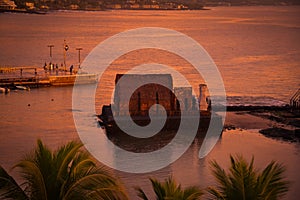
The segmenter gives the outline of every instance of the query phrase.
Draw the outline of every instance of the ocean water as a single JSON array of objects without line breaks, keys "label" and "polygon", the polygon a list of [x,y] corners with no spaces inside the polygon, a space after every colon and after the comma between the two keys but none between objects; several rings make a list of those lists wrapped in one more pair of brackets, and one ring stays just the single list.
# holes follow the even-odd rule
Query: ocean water
[{"label": "ocean water", "polygon": [[[299,31],[300,25],[299,14],[299,7],[242,7],[224,8],[219,7],[204,11],[118,11],[92,12],[72,12],[60,11],[41,16],[25,14],[1,13],[0,18],[1,25],[0,29],[1,37],[0,56],[1,66],[34,66],[42,68],[45,62],[50,63],[49,49],[46,45],[53,44],[53,50],[52,63],[63,63],[63,45],[65,39],[70,48],[67,53],[66,62],[67,66],[78,64],[78,52],[76,48],[82,47],[81,60],[85,58],[99,43],[120,32],[132,29],[146,27],[159,27],[171,29],[181,32],[194,39],[206,49],[218,67],[224,82],[226,91],[228,96],[248,96],[271,97],[286,102],[299,87],[300,74],[299,57],[300,46]],[[144,51],[137,51],[116,60],[110,69],[119,72],[137,63],[154,61],[174,67],[178,71],[183,72],[187,63],[182,59],[155,51],[148,53]],[[191,84],[198,84],[198,77],[193,77],[188,79],[196,82]],[[104,81],[105,87],[113,87],[113,80],[110,84]],[[185,75],[193,74],[191,66]]]},{"label": "ocean water", "polygon": [[[300,87],[300,37],[300,28],[299,7],[219,7],[204,11],[123,11],[81,12],[59,11],[40,16],[27,14],[0,13],[0,66],[35,66],[40,68],[39,75],[43,74],[42,66],[50,61],[48,44],[54,44],[52,62],[59,64],[63,62],[63,45],[65,40],[69,47],[66,60],[67,66],[73,65],[77,67],[78,61],[78,53],[76,48],[82,47],[81,56],[82,60],[101,42],[117,33],[131,29],[146,27],[161,27],[175,30],[184,33],[202,45],[211,56],[218,67],[224,82],[229,105],[283,105],[288,103],[290,96]],[[72,87],[52,87],[35,89],[29,91],[13,91],[7,95],[0,95],[0,164],[9,169],[27,152],[33,148],[37,138],[41,138],[49,146],[54,148],[71,140],[79,139],[72,113],[77,111],[72,109]],[[144,174],[133,174],[112,170],[124,182],[132,200],[136,198],[133,186],[140,186],[152,195],[148,177],[155,177],[161,180],[171,175],[184,186],[193,185],[199,185],[204,188],[214,182],[209,170],[209,161],[213,159],[228,167],[229,162],[229,154],[241,153],[249,159],[254,155],[258,167],[263,168],[270,160],[277,160],[287,165],[287,178],[293,183],[286,199],[296,199],[299,194],[300,177],[298,171],[299,155],[300,151],[299,144],[292,144],[266,138],[258,134],[258,129],[227,131],[209,155],[203,159],[198,158],[201,141],[195,142],[179,160],[161,170]],[[171,66],[177,71],[187,77],[194,87],[204,81],[185,60],[175,55],[165,52],[149,49],[131,52],[115,60],[102,77],[97,89],[96,102],[96,111],[100,114],[101,106],[109,103],[114,86],[114,78],[116,73],[124,73],[134,66],[146,63],[156,62]],[[7,74],[0,74],[0,78],[10,76]],[[131,163],[125,158],[119,162]],[[96,125],[96,120],[88,123]],[[174,80],[174,85],[181,83]],[[103,134],[100,129],[98,133]],[[11,172],[16,175],[15,171]]]}]

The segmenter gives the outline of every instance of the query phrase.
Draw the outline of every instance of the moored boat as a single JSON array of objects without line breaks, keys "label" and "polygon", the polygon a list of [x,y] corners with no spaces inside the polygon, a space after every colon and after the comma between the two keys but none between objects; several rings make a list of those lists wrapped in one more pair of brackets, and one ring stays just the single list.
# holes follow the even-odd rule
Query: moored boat
[{"label": "moored boat", "polygon": [[6,88],[4,88],[0,87],[0,93],[6,94],[10,92],[10,89]]},{"label": "moored boat", "polygon": [[19,90],[25,90],[29,91],[31,89],[29,88],[31,87],[18,85],[14,87]]}]

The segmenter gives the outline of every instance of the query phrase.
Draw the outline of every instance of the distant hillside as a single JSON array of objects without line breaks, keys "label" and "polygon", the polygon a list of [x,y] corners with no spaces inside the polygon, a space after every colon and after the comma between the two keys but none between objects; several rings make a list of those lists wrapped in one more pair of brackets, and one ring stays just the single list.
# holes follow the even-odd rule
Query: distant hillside
[{"label": "distant hillside", "polygon": [[205,0],[205,6],[232,6],[249,5],[300,5],[300,0]]},{"label": "distant hillside", "polygon": [[15,0],[17,8],[34,9],[70,9],[79,10],[77,9],[90,10],[113,9],[148,9],[146,8],[153,9],[202,9],[204,1],[202,0]]},{"label": "distant hillside", "polygon": [[69,9],[76,10],[93,10],[116,9],[201,9],[205,6],[228,6],[251,5],[300,5],[300,0],[14,0],[15,4],[16,4],[18,9],[37,10]]}]

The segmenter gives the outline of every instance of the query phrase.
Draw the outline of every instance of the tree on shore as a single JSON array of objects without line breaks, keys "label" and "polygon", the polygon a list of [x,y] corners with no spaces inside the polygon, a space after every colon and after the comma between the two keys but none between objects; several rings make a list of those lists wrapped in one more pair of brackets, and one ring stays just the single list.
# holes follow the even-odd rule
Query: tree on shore
[{"label": "tree on shore", "polygon": [[[150,178],[151,184],[152,182],[152,187],[156,195],[156,199],[159,200],[173,199],[180,200],[198,200],[203,194],[202,190],[195,186],[189,187],[182,189],[180,184],[177,184],[173,178],[169,177],[169,178],[164,181],[165,182],[160,182],[156,179]],[[139,187],[138,187],[134,189],[136,189],[138,197],[139,197],[144,200],[149,200],[149,199],[143,190]]]},{"label": "tree on shore", "polygon": [[237,157],[230,156],[231,165],[228,173],[215,161],[211,161],[212,172],[218,183],[217,187],[209,187],[208,192],[212,195],[213,199],[232,200],[238,199],[239,200],[276,200],[278,199],[287,193],[289,184],[284,178],[283,173],[285,172],[285,168],[280,164],[273,161],[269,163],[265,169],[261,173],[253,167],[254,158],[253,157],[250,163],[246,162],[242,156],[235,156]]},{"label": "tree on shore", "polygon": [[70,199],[74,200],[79,199],[110,199],[119,200],[128,199],[123,187],[108,171],[100,167],[97,167],[95,163],[87,152],[81,150],[82,144],[77,142],[70,142],[53,152],[44,145],[41,140],[37,140],[37,146],[33,152],[27,155],[18,163],[13,167],[19,169],[24,182],[20,185],[0,166],[0,199],[40,200],[66,200]]}]

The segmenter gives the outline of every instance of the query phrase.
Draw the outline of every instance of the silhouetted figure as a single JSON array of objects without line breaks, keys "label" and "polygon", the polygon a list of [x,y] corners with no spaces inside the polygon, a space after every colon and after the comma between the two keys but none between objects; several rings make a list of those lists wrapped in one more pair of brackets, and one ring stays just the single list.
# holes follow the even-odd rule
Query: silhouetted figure
[{"label": "silhouetted figure", "polygon": [[55,67],[56,69],[56,75],[58,75],[58,70],[59,72],[58,65],[57,63]]},{"label": "silhouetted figure", "polygon": [[73,65],[71,65],[70,68],[70,74],[72,74],[73,70]]},{"label": "silhouetted figure", "polygon": [[47,67],[48,69],[47,64],[45,61],[44,67],[43,67],[46,74],[47,72]]},{"label": "silhouetted figure", "polygon": [[53,65],[50,61],[49,65],[49,69],[50,75],[53,69]]}]

